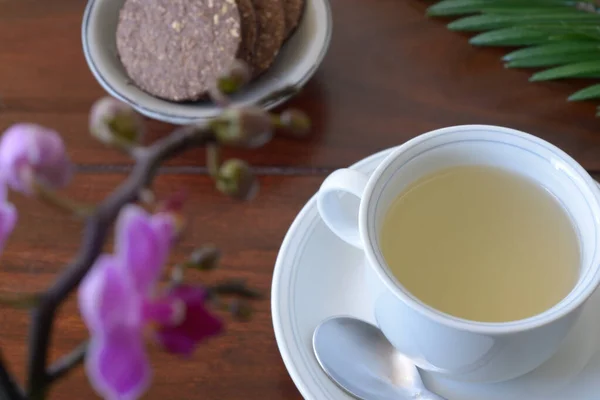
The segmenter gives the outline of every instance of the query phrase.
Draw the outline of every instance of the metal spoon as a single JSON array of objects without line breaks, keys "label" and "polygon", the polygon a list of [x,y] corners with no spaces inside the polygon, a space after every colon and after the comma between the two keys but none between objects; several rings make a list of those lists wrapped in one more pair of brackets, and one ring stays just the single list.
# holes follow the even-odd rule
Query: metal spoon
[{"label": "metal spoon", "polygon": [[347,392],[357,398],[363,400],[447,400],[426,389],[415,365],[393,347],[378,328],[366,322],[350,317],[334,317],[324,320],[315,330],[313,336],[313,348],[318,362],[327,375],[339,386]]}]

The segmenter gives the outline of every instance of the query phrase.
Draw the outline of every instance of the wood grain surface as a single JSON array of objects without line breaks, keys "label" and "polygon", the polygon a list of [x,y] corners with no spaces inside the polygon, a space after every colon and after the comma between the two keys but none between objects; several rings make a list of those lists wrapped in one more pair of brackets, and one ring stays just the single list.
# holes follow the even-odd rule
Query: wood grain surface
[{"label": "wood grain surface", "polygon": [[[500,60],[505,49],[477,49],[470,46],[465,35],[449,32],[442,21],[425,18],[425,0],[331,0],[334,20],[333,38],[326,58],[303,92],[287,104],[308,111],[315,127],[309,139],[302,141],[280,137],[257,152],[227,152],[227,156],[240,156],[252,162],[261,176],[262,192],[253,202],[242,204],[217,194],[205,174],[203,151],[191,151],[168,163],[157,180],[157,191],[164,193],[185,186],[191,191],[187,208],[191,219],[188,235],[172,259],[178,261],[199,243],[213,242],[224,250],[223,268],[214,277],[240,276],[269,293],[275,259],[283,237],[297,213],[329,172],[430,130],[455,124],[482,123],[510,126],[543,137],[573,155],[589,172],[600,172],[600,119],[595,118],[594,103],[565,103],[566,96],[580,86],[582,82],[527,83],[530,71],[504,69]],[[81,50],[80,26],[85,0],[0,0],[0,131],[17,121],[30,121],[53,127],[63,134],[80,171],[69,191],[75,197],[91,201],[100,199],[125,177],[132,163],[126,157],[97,143],[87,134],[87,113],[92,102],[105,94],[88,69]],[[282,362],[274,338],[268,300],[257,305],[257,313],[250,323],[231,323],[228,333],[200,349],[193,359],[184,362],[153,350],[155,378],[147,399],[205,399],[286,400],[301,399]],[[79,243],[81,224],[35,202],[15,195],[22,220],[3,253],[0,268],[0,289],[9,291],[42,289],[72,256]],[[3,309],[1,314],[0,343],[18,377],[23,377],[27,314]],[[72,301],[63,308],[54,343],[54,357],[68,351],[87,335]],[[95,398],[81,370],[56,386],[51,398],[75,400]],[[149,120],[148,142],[169,133],[173,126]]]}]

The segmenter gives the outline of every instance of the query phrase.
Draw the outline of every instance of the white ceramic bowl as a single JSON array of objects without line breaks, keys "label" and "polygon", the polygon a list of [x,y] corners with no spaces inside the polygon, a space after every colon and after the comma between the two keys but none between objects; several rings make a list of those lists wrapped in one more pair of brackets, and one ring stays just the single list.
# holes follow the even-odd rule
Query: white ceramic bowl
[{"label": "white ceramic bowl", "polygon": [[[84,54],[89,67],[97,81],[112,96],[131,105],[139,112],[147,117],[175,124],[184,124],[213,117],[220,111],[212,102],[180,103],[172,102],[155,97],[139,89],[131,83],[117,55],[115,35],[119,12],[124,0],[89,0],[84,15],[82,25],[82,41]],[[331,38],[332,26],[332,18],[329,0],[306,0],[305,12],[295,32],[282,47],[275,61],[269,70],[242,90],[231,97],[235,105],[257,104],[269,109],[277,106],[290,98],[290,94],[269,99],[269,95],[290,86],[301,87],[311,78],[325,56]]]}]

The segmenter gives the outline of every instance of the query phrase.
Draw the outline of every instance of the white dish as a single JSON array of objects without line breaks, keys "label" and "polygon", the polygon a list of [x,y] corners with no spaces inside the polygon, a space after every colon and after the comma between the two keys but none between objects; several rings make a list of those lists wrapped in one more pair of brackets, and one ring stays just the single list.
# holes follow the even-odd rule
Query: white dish
[{"label": "white dish", "polygon": [[[316,197],[312,197],[294,221],[285,238],[276,262],[272,285],[272,312],[275,334],[279,349],[287,369],[303,397],[308,400],[348,400],[353,399],[332,382],[321,370],[313,354],[311,340],[313,331],[322,319],[336,315],[351,315],[374,323],[372,290],[367,289],[378,284],[364,262],[363,253],[342,241],[329,230],[318,215]],[[514,380],[495,384],[477,384],[448,381],[431,374],[422,374],[427,386],[450,400],[598,400],[600,393],[600,293],[596,292],[590,299],[579,321],[554,357],[533,372]],[[366,173],[371,173],[392,149],[388,149],[367,158],[350,167]],[[354,201],[350,196],[343,200]]]},{"label": "white dish", "polygon": [[[211,102],[181,103],[171,102],[154,97],[139,89],[131,83],[117,55],[115,35],[119,11],[125,0],[89,0],[82,20],[82,44],[86,61],[92,73],[101,86],[112,96],[131,105],[139,112],[147,117],[175,124],[184,124],[213,117],[221,110]],[[332,16],[329,0],[307,0],[304,14],[296,30],[281,49],[275,61],[268,71],[241,91],[231,97],[234,105],[256,104],[268,109],[278,106],[290,98],[290,94],[272,98],[268,96],[291,86],[300,88],[310,79],[324,58],[330,42],[332,29]]]}]

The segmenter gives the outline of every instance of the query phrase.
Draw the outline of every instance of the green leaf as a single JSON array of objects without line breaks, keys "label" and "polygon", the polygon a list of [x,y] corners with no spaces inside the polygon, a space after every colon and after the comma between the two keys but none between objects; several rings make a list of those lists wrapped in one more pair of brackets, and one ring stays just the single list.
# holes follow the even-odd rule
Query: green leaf
[{"label": "green leaf", "polygon": [[528,24],[524,26],[516,26],[513,28],[525,28],[533,31],[546,33],[549,37],[553,37],[557,35],[569,35],[574,37],[578,37],[584,40],[600,42],[600,27],[598,23],[587,24],[562,22],[557,21],[552,23],[548,23]]},{"label": "green leaf", "polygon": [[515,26],[493,30],[476,35],[470,39],[470,43],[474,45],[487,46],[521,46],[540,45],[546,43],[563,40],[593,41],[597,43],[600,39],[600,27],[594,25],[590,27],[583,26],[571,27],[560,25],[539,25]]},{"label": "green leaf", "polygon": [[548,42],[563,42],[561,43],[570,42],[586,42],[598,44],[598,40],[590,35],[579,33],[561,33],[557,34],[550,34]]},{"label": "green leaf", "polygon": [[591,61],[575,63],[549,69],[536,73],[531,76],[530,81],[540,81],[569,78],[579,78],[600,77],[600,60],[594,60],[596,61]]},{"label": "green leaf", "polygon": [[431,6],[427,9],[428,16],[450,16],[472,14],[480,12],[486,8],[497,6],[502,7],[525,8],[531,8],[531,6],[550,7],[568,6],[571,7],[575,5],[576,1],[562,0],[476,0],[443,0]]},{"label": "green leaf", "polygon": [[600,61],[600,51],[595,52],[579,53],[556,54],[541,56],[537,56],[526,58],[521,58],[507,63],[505,67],[512,68],[523,68],[544,67],[568,64],[587,61],[592,61],[596,60]]},{"label": "green leaf", "polygon": [[583,52],[600,51],[600,44],[592,41],[564,41],[566,42],[551,43],[532,47],[528,47],[511,52],[503,57],[503,61],[514,61],[524,59],[528,59],[536,57],[545,57],[550,56],[582,53]]},{"label": "green leaf", "polygon": [[536,26],[531,26],[531,28],[536,29],[551,29],[555,32],[559,33],[580,35],[582,38],[586,38],[590,40],[600,41],[600,24],[596,22],[597,23],[571,23],[573,24],[563,23],[555,25],[543,26],[544,25]]},{"label": "green leaf", "polygon": [[586,13],[579,13],[551,14],[523,14],[503,15],[487,14],[471,16],[456,20],[447,25],[450,30],[461,31],[483,31],[527,24],[554,23],[566,26],[570,24],[575,27],[579,27],[583,24],[588,23],[600,24],[600,14]]},{"label": "green leaf", "polygon": [[492,3],[491,5],[482,6],[479,12],[481,13],[501,15],[521,15],[530,14],[530,15],[543,13],[544,14],[575,14],[580,15],[585,12],[573,5],[575,4],[567,5],[558,5],[552,4],[532,6],[528,3],[522,4],[520,6],[510,5],[496,5]]},{"label": "green leaf", "polygon": [[598,98],[600,98],[600,84],[593,85],[578,91],[569,96],[568,101],[577,101],[588,100]]},{"label": "green leaf", "polygon": [[510,27],[486,32],[472,37],[469,42],[473,45],[482,46],[525,46],[546,43],[551,40],[549,35],[547,33],[525,27]]}]

